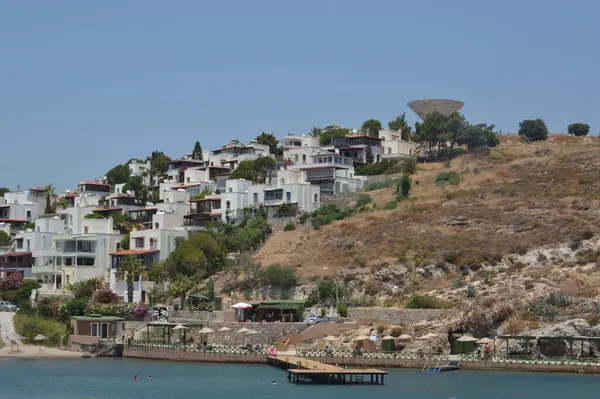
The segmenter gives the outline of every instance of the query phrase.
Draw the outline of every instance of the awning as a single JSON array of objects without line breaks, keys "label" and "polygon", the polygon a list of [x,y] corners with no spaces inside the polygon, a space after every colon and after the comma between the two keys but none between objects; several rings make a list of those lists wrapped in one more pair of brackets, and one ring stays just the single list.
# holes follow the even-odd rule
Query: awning
[{"label": "awning", "polygon": [[195,293],[187,295],[188,297],[192,297],[198,299],[207,300],[211,300],[207,296],[199,292]]},{"label": "awning", "polygon": [[285,301],[264,301],[258,305],[258,309],[280,309],[284,310],[291,309],[297,310],[305,307],[305,301],[300,301],[289,300]]}]

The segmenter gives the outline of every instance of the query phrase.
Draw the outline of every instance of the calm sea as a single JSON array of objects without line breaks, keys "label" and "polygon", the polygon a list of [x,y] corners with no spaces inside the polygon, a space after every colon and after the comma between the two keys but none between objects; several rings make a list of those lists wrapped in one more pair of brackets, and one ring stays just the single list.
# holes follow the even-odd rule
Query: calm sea
[{"label": "calm sea", "polygon": [[[294,385],[288,382],[284,371],[264,365],[230,365],[111,359],[34,360],[0,359],[0,398],[86,399],[96,398],[127,399],[139,398],[156,399],[182,398],[231,399],[272,398],[295,399],[375,398],[380,399],[449,399],[559,399],[600,398],[600,376],[586,375],[475,372],[459,371],[435,374],[421,373],[417,370],[389,370],[385,386],[350,386]],[[140,380],[133,380],[135,373],[141,376]],[[147,375],[153,375],[153,380],[147,380]],[[274,379],[278,384],[272,385]]]}]

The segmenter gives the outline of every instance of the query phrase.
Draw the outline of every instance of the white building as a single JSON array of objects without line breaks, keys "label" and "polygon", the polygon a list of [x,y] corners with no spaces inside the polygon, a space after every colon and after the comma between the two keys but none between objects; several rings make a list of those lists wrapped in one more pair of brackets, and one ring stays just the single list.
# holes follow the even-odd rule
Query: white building
[{"label": "white building", "polygon": [[382,150],[382,159],[386,160],[391,159],[409,157],[415,156],[415,152],[417,148],[417,144],[413,142],[402,140],[401,136],[401,132],[396,130],[385,129],[379,131],[379,138],[383,139],[381,144]]},{"label": "white building", "polygon": [[209,167],[216,167],[218,166],[226,168],[230,170],[234,170],[240,162],[247,160],[254,160],[261,156],[271,156],[269,146],[260,144],[255,141],[252,141],[248,144],[243,144],[237,140],[231,140],[226,146],[212,151],[208,160],[209,162]]},{"label": "white building", "polygon": [[310,157],[324,151],[319,144],[319,139],[315,137],[303,135],[290,135],[283,138],[282,143],[284,160],[291,162],[293,164],[306,164],[310,162]]},{"label": "white building", "polygon": [[65,234],[66,225],[64,220],[56,217],[51,219],[37,219],[35,232],[25,232],[22,236],[17,236],[17,242],[22,239],[22,244],[17,244],[17,248],[22,247],[31,251],[34,259],[32,272],[42,285],[40,293],[56,293],[68,290],[68,285],[92,278],[98,278],[104,281],[109,280],[110,260],[109,254],[117,249],[123,236],[113,230],[113,219],[85,219],[82,225],[87,234]]},{"label": "white building", "polygon": [[[276,183],[271,185],[250,185],[248,191],[250,202],[250,206],[257,208],[261,205],[267,207],[267,215],[270,218],[285,217],[293,216],[297,213],[310,212],[319,208],[321,195],[319,186],[305,182],[293,182],[291,178],[279,177],[283,175],[294,176],[295,174],[291,171],[282,171],[285,173],[278,174],[278,178]],[[279,213],[283,204],[290,206],[287,208],[292,210],[293,214],[282,215]]]},{"label": "white building", "polygon": [[[148,162],[139,162],[135,161],[129,163],[129,167],[131,176],[138,176],[142,177],[144,184],[148,186],[150,185],[150,177],[149,173],[151,164]],[[119,192],[115,190],[117,193]]]},{"label": "white building", "polygon": [[9,223],[13,225],[18,225],[26,223],[31,223],[40,215],[44,213],[45,203],[45,197],[44,188],[33,188],[28,191],[6,192],[3,197],[0,197],[0,222]]},{"label": "white building", "polygon": [[356,175],[353,164],[353,158],[339,155],[332,153],[322,153],[310,157],[307,164],[298,164],[289,166],[288,170],[303,171],[305,181],[319,187],[320,195],[334,195],[347,194],[361,189],[365,185],[366,178]]}]

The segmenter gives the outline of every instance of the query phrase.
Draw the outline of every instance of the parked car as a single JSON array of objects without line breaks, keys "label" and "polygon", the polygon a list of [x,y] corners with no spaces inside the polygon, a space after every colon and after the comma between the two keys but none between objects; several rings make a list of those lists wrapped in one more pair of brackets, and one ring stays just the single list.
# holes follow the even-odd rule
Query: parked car
[{"label": "parked car", "polygon": [[4,311],[15,312],[18,310],[17,306],[7,301],[0,301],[0,311]]},{"label": "parked car", "polygon": [[309,324],[313,324],[326,323],[330,322],[329,318],[324,316],[318,315],[309,315],[306,320]]}]

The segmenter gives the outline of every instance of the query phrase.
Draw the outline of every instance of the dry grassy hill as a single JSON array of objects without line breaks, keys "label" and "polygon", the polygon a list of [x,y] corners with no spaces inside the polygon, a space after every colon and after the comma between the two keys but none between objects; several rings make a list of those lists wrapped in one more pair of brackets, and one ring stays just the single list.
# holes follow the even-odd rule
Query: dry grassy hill
[{"label": "dry grassy hill", "polygon": [[[457,274],[464,274],[467,281],[479,285],[481,290],[513,296],[529,293],[533,296],[549,290],[560,289],[574,296],[592,298],[599,294],[600,276],[597,272],[595,238],[600,230],[600,139],[595,137],[580,138],[552,135],[546,143],[522,144],[517,136],[502,136],[500,145],[488,155],[469,154],[453,160],[449,166],[436,163],[419,165],[419,172],[414,176],[410,199],[400,203],[395,210],[381,210],[386,203],[394,198],[393,187],[369,192],[377,206],[373,209],[313,230],[309,223],[294,231],[280,232],[271,237],[255,258],[265,266],[276,263],[294,266],[303,283],[308,283],[327,275],[343,277],[346,282],[358,282],[369,295],[396,297],[399,301],[412,291],[430,292],[449,300],[465,298],[452,287]],[[435,182],[439,172],[456,171],[461,177],[461,184],[438,187]],[[495,287],[484,287],[481,283],[485,276],[484,269],[493,274]],[[413,273],[411,258],[414,253],[420,256],[417,273]],[[479,297],[486,298],[483,291]]]}]

